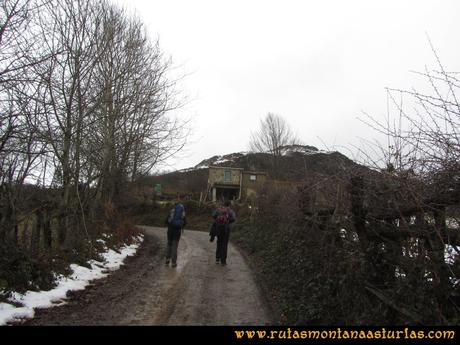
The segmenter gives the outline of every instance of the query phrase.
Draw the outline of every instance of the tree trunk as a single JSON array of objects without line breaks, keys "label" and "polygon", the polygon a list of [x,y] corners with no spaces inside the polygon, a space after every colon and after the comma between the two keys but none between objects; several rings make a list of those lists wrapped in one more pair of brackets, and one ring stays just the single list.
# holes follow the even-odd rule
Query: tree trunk
[{"label": "tree trunk", "polygon": [[52,237],[51,222],[50,211],[46,210],[44,215],[43,232],[44,238],[44,242],[45,246],[48,251],[51,251],[52,247]]},{"label": "tree trunk", "polygon": [[44,220],[43,211],[44,210],[40,209],[36,211],[36,220],[34,225],[32,229],[32,233],[30,245],[30,252],[32,257],[38,257],[39,253],[40,243],[40,237],[41,229],[43,228]]}]

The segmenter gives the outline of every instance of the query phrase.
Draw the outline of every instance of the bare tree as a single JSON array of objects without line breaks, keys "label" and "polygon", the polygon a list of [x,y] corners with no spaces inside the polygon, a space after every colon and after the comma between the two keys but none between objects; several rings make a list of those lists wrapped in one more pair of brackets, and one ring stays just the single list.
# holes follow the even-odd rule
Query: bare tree
[{"label": "bare tree", "polygon": [[152,167],[176,152],[184,145],[186,136],[184,129],[184,123],[167,115],[179,106],[175,98],[174,81],[169,80],[167,74],[172,62],[163,57],[158,42],[152,43],[146,35],[142,22],[136,18],[128,18],[122,9],[107,6],[104,11],[102,30],[99,34],[99,41],[104,43],[104,52],[98,62],[98,87],[101,91],[101,97],[95,118],[97,129],[89,140],[100,149],[95,151],[94,161],[100,172],[98,182],[98,195],[100,200],[110,201],[119,194],[121,186],[128,181],[132,181],[150,171]]},{"label": "bare tree", "polygon": [[[20,88],[24,89],[24,84],[27,80],[27,72],[28,68],[45,60],[47,58],[39,50],[34,35],[33,30],[26,30],[30,25],[31,19],[37,12],[42,3],[34,0],[2,0],[0,3],[0,154],[5,154],[5,150],[8,151],[9,139],[17,138],[17,133],[22,131],[24,128],[20,129],[24,122],[24,116],[22,116],[21,111],[14,100],[16,94],[13,90]],[[17,147],[17,140],[12,146]]]},{"label": "bare tree", "polygon": [[[80,183],[80,173],[84,158],[82,154],[82,142],[85,135],[91,129],[87,119],[95,107],[92,102],[92,78],[99,52],[99,47],[94,34],[99,24],[96,4],[91,1],[75,0],[47,1],[36,18],[41,37],[42,48],[51,58],[35,67],[33,72],[35,78],[34,99],[41,109],[35,114],[35,118],[30,123],[32,129],[38,133],[41,141],[46,144],[52,154],[49,158],[49,162],[53,165],[54,177],[54,184],[62,188],[62,193],[60,201],[60,244],[64,243],[67,231],[74,223],[71,219],[76,212],[80,213],[78,187]],[[77,234],[78,230],[70,232]]]},{"label": "bare tree", "polygon": [[21,211],[24,195],[22,187],[27,179],[32,173],[37,171],[44,149],[43,145],[37,141],[37,134],[28,127],[30,116],[36,111],[34,104],[26,94],[30,92],[30,72],[32,68],[47,60],[50,56],[41,50],[37,38],[33,19],[46,1],[34,0],[2,0],[0,4],[0,206],[0,240],[15,244],[17,239],[18,215]]},{"label": "bare tree", "polygon": [[[90,237],[86,225],[87,216],[94,220],[94,211],[101,203],[114,201],[126,184],[146,174],[157,164],[182,148],[186,138],[185,123],[169,114],[179,106],[174,80],[169,79],[171,60],[164,57],[158,43],[150,40],[141,21],[107,1],[83,0],[1,0],[0,6],[0,238],[10,237],[19,222],[17,217],[23,210],[18,209],[20,192],[26,180],[38,182],[45,186],[51,185],[57,191],[52,202],[54,215],[59,224],[59,245],[74,246],[76,237]],[[38,225],[33,227],[36,246],[41,232],[49,223],[49,212],[40,205],[36,213]]]},{"label": "bare tree", "polygon": [[279,163],[279,159],[283,153],[283,147],[290,145],[297,145],[301,142],[297,138],[284,118],[278,115],[269,112],[264,119],[260,121],[260,127],[258,131],[251,133],[250,146],[251,151],[269,153],[272,157],[272,162],[275,175],[278,175]]},{"label": "bare tree", "polygon": [[43,54],[36,39],[34,28],[31,24],[34,17],[48,0],[2,0],[0,3],[0,85],[14,81],[21,81],[25,80],[24,71],[26,68],[40,63],[49,57]]}]

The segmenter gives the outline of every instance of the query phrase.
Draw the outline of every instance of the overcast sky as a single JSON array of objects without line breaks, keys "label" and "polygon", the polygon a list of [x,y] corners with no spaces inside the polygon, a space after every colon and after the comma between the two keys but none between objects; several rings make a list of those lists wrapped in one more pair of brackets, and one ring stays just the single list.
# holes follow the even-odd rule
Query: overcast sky
[{"label": "overcast sky", "polygon": [[159,37],[162,49],[187,76],[180,86],[191,101],[177,115],[192,118],[193,134],[187,149],[168,167],[180,169],[196,165],[203,159],[218,155],[248,150],[249,134],[258,128],[260,119],[270,111],[283,116],[305,144],[337,149],[353,159],[354,146],[359,146],[362,138],[371,140],[376,134],[357,119],[363,111],[382,119],[387,111],[386,87],[405,89],[417,87],[420,79],[411,71],[425,71],[425,66],[436,69],[436,62],[427,39],[428,34],[445,68],[450,71],[460,71],[460,48],[458,37],[460,30],[460,0],[431,1],[423,0],[348,1],[266,0],[112,0],[134,11],[142,18],[152,38]]}]

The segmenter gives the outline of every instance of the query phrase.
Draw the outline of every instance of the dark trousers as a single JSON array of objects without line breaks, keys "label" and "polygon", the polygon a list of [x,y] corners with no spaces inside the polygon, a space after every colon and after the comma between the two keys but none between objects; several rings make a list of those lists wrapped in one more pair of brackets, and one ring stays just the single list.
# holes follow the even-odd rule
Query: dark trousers
[{"label": "dark trousers", "polygon": [[166,258],[167,260],[171,259],[173,264],[177,262],[177,251],[182,229],[178,228],[168,227],[167,236],[168,241],[167,242],[167,247]]},{"label": "dark trousers", "polygon": [[222,263],[226,263],[229,237],[229,227],[226,227],[226,228],[219,230],[217,237],[216,259],[216,260],[220,260]]}]

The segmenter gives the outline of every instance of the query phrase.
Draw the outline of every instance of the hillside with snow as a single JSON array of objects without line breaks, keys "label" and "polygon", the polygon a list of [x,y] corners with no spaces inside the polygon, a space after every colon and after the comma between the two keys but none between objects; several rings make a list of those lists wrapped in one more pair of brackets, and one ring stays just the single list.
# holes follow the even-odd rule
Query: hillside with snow
[{"label": "hillside with snow", "polygon": [[[317,174],[332,175],[342,171],[353,168],[363,169],[364,167],[356,163],[338,151],[330,151],[320,150],[316,147],[305,145],[290,145],[280,148],[281,154],[278,158],[278,178],[285,180],[298,180],[304,178],[305,174],[313,172]],[[201,169],[206,169],[212,166],[218,166],[237,167],[252,171],[267,171],[270,175],[273,171],[273,157],[271,153],[238,152],[224,155],[217,155],[202,161],[192,168],[182,170],[179,172],[188,172]]]},{"label": "hillside with snow", "polygon": [[145,183],[149,185],[153,185],[158,183],[162,185],[166,194],[173,194],[179,192],[183,193],[198,194],[207,189],[208,169],[211,166],[242,168],[248,171],[266,171],[270,177],[286,181],[302,181],[307,177],[328,176],[346,173],[352,170],[367,170],[367,168],[353,161],[338,151],[330,151],[320,150],[316,147],[305,145],[289,145],[281,148],[281,155],[277,160],[277,172],[274,171],[273,157],[271,153],[240,152],[214,156],[203,160],[193,167],[156,176],[152,176],[146,179]]}]

